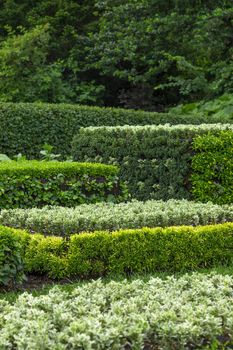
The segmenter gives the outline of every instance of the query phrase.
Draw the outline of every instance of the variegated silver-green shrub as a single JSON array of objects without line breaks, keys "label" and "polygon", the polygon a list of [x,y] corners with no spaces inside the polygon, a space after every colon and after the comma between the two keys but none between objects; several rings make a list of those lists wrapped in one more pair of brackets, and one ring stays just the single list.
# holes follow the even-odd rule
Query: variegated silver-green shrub
[{"label": "variegated silver-green shrub", "polygon": [[169,277],[165,280],[158,278],[150,278],[146,281],[140,280],[117,282],[112,281],[106,284],[100,280],[85,284],[76,288],[70,293],[54,288],[46,295],[35,297],[26,293],[20,296],[16,302],[12,304],[4,300],[0,300],[0,350],[12,349],[49,350],[77,349],[94,350],[109,349],[113,350],[126,349],[149,349],[172,350],[211,348],[207,345],[215,344],[211,349],[220,349],[216,344],[223,342],[232,346],[233,326],[233,277],[229,276],[196,274],[186,275],[179,278]]},{"label": "variegated silver-green shrub", "polygon": [[53,207],[45,207],[41,209],[26,209],[2,210],[0,214],[0,224],[20,228],[24,228],[34,232],[57,235],[67,235],[84,231],[107,230],[113,231],[118,229],[131,228],[154,227],[159,226],[163,227],[175,225],[203,225],[228,222],[233,221],[233,205],[224,206],[216,205],[209,203],[204,204],[200,203],[190,202],[186,200],[170,200],[166,202],[153,200],[145,202],[135,201],[127,203],[123,203],[115,205],[111,203],[104,203],[92,205],[81,205],[75,208]]}]

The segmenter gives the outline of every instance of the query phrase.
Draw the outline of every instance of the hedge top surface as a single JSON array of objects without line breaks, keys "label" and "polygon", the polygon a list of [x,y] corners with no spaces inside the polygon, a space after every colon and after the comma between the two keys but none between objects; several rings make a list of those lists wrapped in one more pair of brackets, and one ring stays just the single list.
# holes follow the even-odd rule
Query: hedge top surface
[{"label": "hedge top surface", "polygon": [[220,130],[218,131],[225,130],[233,130],[233,125],[228,123],[229,124],[223,124],[219,123],[213,124],[202,124],[198,125],[188,124],[182,124],[172,125],[168,123],[167,124],[153,125],[134,125],[112,126],[91,126],[84,128],[80,128],[80,130],[85,131],[92,131],[105,130],[110,132],[119,131],[141,132],[144,131],[166,131],[170,132],[177,131],[197,131],[201,130],[205,131]]},{"label": "hedge top surface", "polygon": [[74,208],[47,206],[41,209],[37,208],[29,209],[18,209],[2,210],[0,213],[0,224],[18,228],[24,228],[33,232],[40,232],[49,235],[70,235],[74,233],[83,232],[87,231],[92,232],[96,230],[105,230],[114,231],[120,229],[151,227],[161,226],[160,227],[183,225],[204,225],[216,223],[233,222],[233,205],[225,206],[215,205],[210,202],[205,204],[182,200],[157,201],[153,200],[143,202],[135,201],[117,204],[109,203],[85,204],[77,206]]},{"label": "hedge top surface", "polygon": [[115,166],[96,163],[65,162],[51,161],[45,162],[33,160],[34,161],[5,161],[0,163],[0,176],[5,174],[10,175],[28,174],[33,175],[48,175],[48,176],[60,173],[66,175],[84,174],[97,176],[101,176],[116,175],[118,172],[118,168]]}]

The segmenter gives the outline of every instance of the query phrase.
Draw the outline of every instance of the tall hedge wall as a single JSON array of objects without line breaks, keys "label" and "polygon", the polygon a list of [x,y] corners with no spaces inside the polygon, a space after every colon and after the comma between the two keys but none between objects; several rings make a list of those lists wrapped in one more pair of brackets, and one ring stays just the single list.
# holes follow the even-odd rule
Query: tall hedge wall
[{"label": "tall hedge wall", "polygon": [[162,122],[167,122],[166,115],[155,113],[141,112],[137,112],[129,110],[106,108],[80,106],[76,105],[58,104],[9,103],[0,103],[0,153],[4,153],[10,156],[20,153],[20,152],[30,158],[38,158],[41,149],[44,143],[47,143],[54,146],[54,151],[65,156],[70,155],[72,138],[78,131],[80,127],[108,125],[122,125],[126,124],[133,125],[140,125],[157,123]]},{"label": "tall hedge wall", "polygon": [[[52,144],[55,148],[54,151],[65,156],[70,154],[72,137],[77,133],[80,127],[97,126],[134,125],[161,124],[198,124],[206,122],[211,123],[215,123],[222,122],[222,116],[207,116],[199,114],[188,115],[182,114],[177,115],[173,113],[169,115],[161,113],[128,110],[122,109],[90,107],[74,105],[60,104],[4,103],[0,103],[0,153],[5,153],[10,156],[20,153],[20,152],[30,158],[38,158],[41,149],[44,143]],[[229,118],[224,118],[224,123],[233,123],[232,117],[229,113]]]},{"label": "tall hedge wall", "polygon": [[119,164],[121,169],[120,175],[122,179],[127,180],[129,189],[132,196],[140,200],[151,199],[161,199],[166,200],[171,198],[180,199],[192,199],[190,178],[191,174],[191,161],[194,154],[193,145],[193,139],[198,135],[208,134],[211,130],[212,135],[222,130],[228,129],[233,130],[232,124],[203,124],[198,126],[190,125],[180,125],[172,126],[168,125],[150,126],[97,127],[82,128],[74,138],[72,152],[75,160],[95,161],[114,164]]}]

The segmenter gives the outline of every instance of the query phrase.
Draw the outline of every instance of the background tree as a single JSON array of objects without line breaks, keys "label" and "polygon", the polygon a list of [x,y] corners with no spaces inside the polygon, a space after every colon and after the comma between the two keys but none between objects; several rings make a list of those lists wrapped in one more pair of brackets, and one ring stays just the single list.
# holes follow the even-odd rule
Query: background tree
[{"label": "background tree", "polygon": [[66,0],[42,0],[38,2],[30,0],[1,0],[0,5],[0,100],[9,101],[27,101],[64,102],[97,105],[120,106],[130,108],[152,110],[162,110],[179,103],[197,101],[201,99],[210,99],[225,93],[231,93],[233,89],[233,5],[232,0],[126,0],[82,0],[78,1]]}]

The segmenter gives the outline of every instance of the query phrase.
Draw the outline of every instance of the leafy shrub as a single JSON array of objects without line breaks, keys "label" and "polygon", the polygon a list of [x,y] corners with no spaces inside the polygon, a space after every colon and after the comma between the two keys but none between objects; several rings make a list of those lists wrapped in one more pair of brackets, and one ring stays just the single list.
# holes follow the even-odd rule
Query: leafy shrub
[{"label": "leafy shrub", "polygon": [[24,272],[23,260],[22,258],[23,254],[23,250],[25,242],[24,242],[27,238],[27,234],[22,231],[16,231],[16,230],[3,227],[0,227],[0,285],[7,285],[16,283],[19,283],[23,281],[25,277]]},{"label": "leafy shrub", "polygon": [[166,202],[151,200],[146,202],[132,201],[132,202],[116,204],[110,203],[84,204],[74,208],[56,207],[49,207],[26,209],[18,209],[2,210],[0,213],[0,224],[17,228],[23,228],[35,232],[39,232],[48,235],[52,235],[65,236],[85,231],[106,230],[112,231],[120,229],[130,229],[146,227],[188,225],[203,225],[228,222],[233,221],[233,206],[222,206],[209,203],[204,204],[200,203],[190,202],[186,200],[170,200]]},{"label": "leafy shrub", "polygon": [[223,131],[216,135],[209,134],[204,136],[200,136],[194,139],[194,147],[196,154],[193,158],[192,163],[193,175],[192,173],[193,193],[198,200],[205,202],[211,200],[219,204],[232,203],[233,201],[233,132],[229,131]]},{"label": "leafy shrub", "polygon": [[119,170],[113,166],[108,166],[101,164],[75,163],[49,162],[28,161],[18,162],[12,161],[10,162],[2,162],[0,166],[0,208],[19,208],[40,207],[46,205],[56,205],[73,206],[82,203],[93,203],[105,200],[112,200],[119,201],[126,198],[126,190],[124,184],[119,183],[117,174]]},{"label": "leafy shrub", "polygon": [[[199,124],[208,122],[215,123],[232,123],[233,119],[233,94],[225,94],[210,101],[202,101],[194,103],[182,104],[170,109],[168,113],[171,117],[175,115],[181,124],[186,123],[184,119],[188,120],[191,118],[199,122],[194,124]],[[183,117],[184,120],[180,119]]]},{"label": "leafy shrub", "polygon": [[200,349],[207,349],[206,344],[210,344],[209,349],[224,349],[232,345],[233,329],[232,330],[233,314],[232,287],[233,283],[233,277],[214,274],[210,275],[194,273],[177,278],[171,277],[164,279],[152,277],[146,280],[139,279],[128,281],[117,282],[113,281],[106,283],[99,280],[84,284],[75,288],[71,292],[63,291],[57,287],[52,288],[47,295],[33,296],[28,293],[21,294],[13,304],[0,299],[0,327],[1,331],[0,348],[4,350],[10,348],[21,349],[26,348],[41,349],[128,349],[159,349],[163,350]]},{"label": "leafy shrub", "polygon": [[187,199],[192,199],[190,178],[191,172],[191,161],[193,154],[193,149],[192,144],[194,136],[206,134],[209,131],[214,134],[228,128],[233,130],[232,125],[223,125],[219,124],[209,125],[204,124],[199,126],[187,125],[182,125],[172,126],[168,125],[150,126],[97,127],[82,128],[78,134],[74,137],[72,154],[75,160],[82,161],[95,161],[120,165],[120,177],[128,182],[129,190],[132,196],[140,200],[155,199],[161,199],[166,200],[171,198],[180,199],[184,198]]},{"label": "leafy shrub", "polygon": [[[233,238],[233,223],[225,223],[225,224],[202,226],[195,227],[187,226],[160,228],[147,228],[115,231],[110,234],[108,231],[97,231],[93,233],[72,234],[69,240],[61,237],[49,236],[44,236],[40,234],[30,234],[26,232],[9,228],[2,229],[17,239],[20,245],[10,245],[18,258],[17,262],[23,260],[26,272],[48,275],[52,278],[61,278],[71,276],[81,278],[88,278],[99,277],[111,274],[152,273],[158,271],[177,271],[194,270],[201,267],[210,267],[219,264],[227,265],[232,262]],[[8,257],[5,253],[2,259],[2,266],[7,265]],[[3,234],[3,243],[5,238]]]},{"label": "leafy shrub", "polygon": [[109,274],[150,273],[157,271],[177,271],[194,270],[201,267],[210,267],[219,264],[228,264],[232,262],[233,237],[233,223],[225,223],[225,224],[202,226],[195,227],[187,226],[160,228],[147,228],[115,231],[110,234],[108,231],[97,231],[93,233],[72,234],[69,240],[60,237],[32,234],[27,244],[24,255],[25,267],[26,272],[45,274],[53,278],[59,278],[73,276],[81,278],[88,278],[104,276]]},{"label": "leafy shrub", "polygon": [[67,250],[67,242],[60,237],[45,237],[39,234],[35,234],[30,236],[30,240],[28,243],[24,258],[25,262],[25,268],[27,272],[31,272],[44,275],[47,274],[51,277],[58,278],[67,277],[67,256],[66,258]]},{"label": "leafy shrub", "polygon": [[188,226],[161,228],[146,228],[134,230],[123,230],[109,234],[103,231],[87,234],[82,234],[72,235],[70,239],[68,255],[68,274],[85,277],[101,276],[110,273],[117,274],[140,273],[146,273],[158,271],[173,271],[192,270],[201,267],[212,266],[218,264],[227,264],[232,261],[233,239],[233,223],[194,227]]},{"label": "leafy shrub", "polygon": [[180,124],[221,123],[232,123],[232,116],[228,113],[223,120],[222,115],[215,117],[211,115],[200,116],[196,114],[191,114],[175,112],[169,115],[162,113],[137,111],[112,108],[104,108],[62,104],[10,103],[0,103],[0,153],[4,153],[11,157],[16,154],[21,153],[30,158],[39,158],[42,146],[46,143],[54,146],[54,153],[59,153],[64,157],[70,155],[71,149],[71,141],[74,135],[78,133],[80,127],[97,126],[110,125],[108,126],[125,125],[167,124],[165,123]]}]

